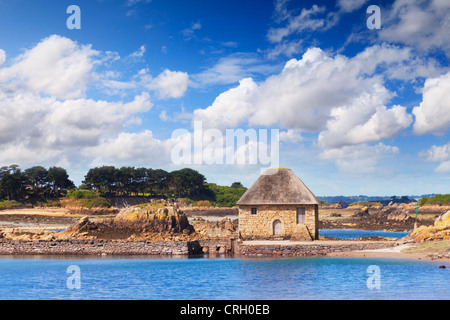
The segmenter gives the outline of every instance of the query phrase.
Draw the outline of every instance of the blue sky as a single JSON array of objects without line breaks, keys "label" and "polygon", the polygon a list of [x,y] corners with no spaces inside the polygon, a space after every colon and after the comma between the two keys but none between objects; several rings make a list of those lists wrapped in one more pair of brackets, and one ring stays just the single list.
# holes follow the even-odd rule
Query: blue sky
[{"label": "blue sky", "polygon": [[[173,149],[185,145],[173,132],[184,131],[186,139],[194,137],[194,123],[201,123],[204,131],[226,134],[226,129],[261,130],[279,129],[279,166],[292,168],[316,195],[399,195],[449,192],[450,180],[450,36],[450,3],[444,0],[392,1],[347,0],[327,1],[177,1],[147,0],[35,1],[14,0],[0,2],[0,165],[18,164],[24,169],[34,165],[65,167],[76,184],[80,184],[89,167],[105,165],[163,168],[169,171],[189,166],[203,173],[209,182],[227,185],[237,180],[249,187],[268,164],[258,158],[257,164],[174,162]],[[81,29],[68,29],[66,21],[72,15],[65,10],[75,3],[81,10]],[[366,13],[370,4],[380,8],[380,29],[369,29],[366,23],[373,13]],[[271,144],[258,135],[257,148]],[[212,142],[203,136],[205,149]],[[255,150],[249,142],[243,149]]]}]

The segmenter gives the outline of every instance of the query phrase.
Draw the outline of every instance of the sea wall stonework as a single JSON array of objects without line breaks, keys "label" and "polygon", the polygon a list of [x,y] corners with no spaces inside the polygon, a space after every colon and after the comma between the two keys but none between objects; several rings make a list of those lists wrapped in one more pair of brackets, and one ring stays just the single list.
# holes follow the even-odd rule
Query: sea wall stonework
[{"label": "sea wall stonework", "polygon": [[[268,239],[314,240],[318,238],[318,205],[239,205],[239,229],[240,237],[245,240]],[[304,223],[297,223],[297,208],[305,208],[305,218]],[[274,229],[274,224],[278,220],[281,222],[277,233]],[[256,214],[252,214],[252,209],[256,210]]]},{"label": "sea wall stonework", "polygon": [[28,241],[0,240],[0,255],[187,255],[202,254],[201,245],[196,241],[129,241],[99,240],[95,239],[79,240],[56,240],[52,241],[36,240]]}]

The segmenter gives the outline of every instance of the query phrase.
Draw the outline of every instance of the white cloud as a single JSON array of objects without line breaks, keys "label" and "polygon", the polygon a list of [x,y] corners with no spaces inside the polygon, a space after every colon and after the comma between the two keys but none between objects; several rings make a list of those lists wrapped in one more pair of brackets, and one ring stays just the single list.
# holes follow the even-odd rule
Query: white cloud
[{"label": "white cloud", "polygon": [[413,47],[419,51],[428,51],[437,49],[441,49],[449,55],[450,53],[450,40],[449,36],[450,30],[450,2],[443,0],[428,0],[418,1],[396,0],[391,7],[383,10],[382,23],[382,27],[378,34],[380,39],[396,43],[405,44]]},{"label": "white cloud", "polygon": [[282,27],[270,28],[267,35],[268,40],[273,43],[279,42],[289,35],[296,33],[300,33],[305,30],[309,30],[313,31],[319,29],[325,29],[326,20],[322,18],[315,18],[319,14],[324,13],[326,8],[322,6],[313,5],[310,9],[302,9],[301,13],[297,15],[291,15],[293,14],[286,9],[287,1],[277,1],[275,5],[276,14],[279,22],[286,21],[286,25]]},{"label": "white cloud", "polygon": [[152,1],[150,0],[127,0],[127,6],[133,6],[137,4],[142,2],[143,3],[149,3]]},{"label": "white cloud", "polygon": [[101,137],[117,133],[123,130],[124,123],[139,113],[148,111],[152,107],[148,93],[143,93],[132,101],[127,103],[119,102],[96,101],[91,99],[71,99],[60,101],[52,97],[41,97],[34,93],[15,91],[8,93],[0,91],[0,103],[2,107],[0,111],[0,143],[3,157],[23,159],[28,154],[43,153],[45,158],[49,155],[59,154],[59,152],[96,145]]},{"label": "white cloud", "polygon": [[194,112],[194,121],[202,121],[204,128],[217,128],[221,130],[228,128],[236,128],[243,119],[247,119],[254,111],[254,107],[252,103],[253,97],[257,88],[256,84],[250,77],[245,79],[241,80],[239,86],[220,94],[215,100],[211,106],[205,109],[196,109]]},{"label": "white cloud", "polygon": [[96,60],[93,58],[98,55],[98,51],[92,50],[90,45],[80,45],[70,39],[55,35],[52,35],[38,43],[35,47],[25,52],[15,59],[12,66],[0,70],[0,81],[4,83],[8,82],[23,86],[27,89],[65,99],[83,97],[87,88],[88,82],[93,79],[92,71]]},{"label": "white cloud", "polygon": [[178,71],[171,71],[166,69],[148,84],[148,88],[156,90],[161,98],[178,98],[182,97],[185,93],[187,89],[190,82],[188,74],[184,72]]},{"label": "white cloud", "polygon": [[106,138],[96,146],[92,147],[88,147],[83,150],[83,154],[90,158],[95,157],[91,164],[92,166],[108,163],[115,165],[129,165],[130,161],[137,165],[148,166],[149,163],[156,164],[154,163],[165,164],[170,162],[170,157],[171,151],[176,142],[170,139],[166,140],[160,140],[154,137],[150,129],[135,133],[131,133],[121,132],[115,137]]},{"label": "white cloud", "polygon": [[4,50],[0,49],[0,66],[2,66],[6,60],[6,54]]},{"label": "white cloud", "polygon": [[338,0],[338,5],[341,11],[346,12],[351,12],[359,9],[369,0]]},{"label": "white cloud", "polygon": [[450,101],[447,94],[450,92],[450,72],[449,72],[441,76],[427,79],[424,85],[422,92],[423,97],[420,106],[414,108],[413,113],[415,117],[414,130],[415,134],[420,134],[431,133],[441,135],[450,129]]},{"label": "white cloud", "polygon": [[431,148],[425,151],[420,152],[419,155],[426,158],[427,161],[438,162],[449,160],[450,160],[450,143],[447,143],[447,144],[440,146],[433,145]]},{"label": "white cloud", "polygon": [[146,51],[145,45],[142,45],[138,50],[130,54],[130,57],[138,59],[143,57],[143,56]]},{"label": "white cloud", "polygon": [[447,144],[440,146],[433,145],[430,149],[419,152],[419,156],[424,158],[428,161],[433,162],[441,162],[435,170],[435,172],[442,173],[450,173],[450,143]]},{"label": "white cloud", "polygon": [[104,91],[109,94],[123,94],[127,91],[132,90],[150,90],[156,92],[158,97],[162,99],[171,98],[181,98],[187,90],[191,82],[187,73],[179,71],[173,71],[166,69],[156,77],[152,77],[148,68],[141,70],[128,81],[120,81],[108,78],[104,79],[101,81]]},{"label": "white cloud", "polygon": [[271,76],[259,84],[250,78],[242,80],[238,86],[219,95],[211,106],[205,109],[194,110],[194,120],[200,120],[208,126],[223,129],[236,127],[245,122],[250,126],[278,126],[283,128],[309,132],[319,132],[319,146],[325,148],[334,148],[347,145],[378,141],[384,138],[396,136],[401,130],[410,126],[413,119],[402,106],[387,106],[393,95],[384,85],[384,75],[398,64],[406,64],[410,56],[408,51],[395,47],[382,45],[369,48],[351,59],[341,55],[330,56],[318,48],[310,48],[300,60],[290,59],[280,73]]},{"label": "white cloud", "polygon": [[378,141],[384,138],[388,138],[396,136],[400,131],[410,126],[413,120],[411,115],[407,113],[405,107],[395,106],[389,109],[383,104],[391,97],[389,93],[384,87],[374,86],[374,92],[364,93],[359,97],[350,105],[333,109],[331,113],[332,117],[327,123],[327,128],[319,134],[318,140],[319,146],[324,148],[339,147],[347,145]]},{"label": "white cloud", "polygon": [[270,65],[255,54],[241,53],[236,53],[221,58],[211,67],[199,73],[192,76],[195,85],[197,86],[231,84],[236,83],[245,78],[261,75],[267,75],[278,69],[278,66]]},{"label": "white cloud", "polygon": [[185,39],[186,40],[190,40],[195,37],[195,32],[196,30],[200,30],[202,27],[201,23],[197,21],[198,22],[195,22],[191,23],[191,27],[186,29],[182,30],[182,33]]},{"label": "white cloud", "polygon": [[303,138],[299,130],[291,129],[286,130],[288,131],[281,131],[279,134],[279,140],[282,142],[291,143],[295,143],[299,142],[303,140]]},{"label": "white cloud", "polygon": [[279,43],[273,48],[267,50],[266,54],[265,54],[267,58],[272,59],[277,57],[281,55],[283,55],[289,58],[296,54],[300,52],[302,48],[302,39],[297,40],[289,41],[286,40]]},{"label": "white cloud", "polygon": [[[130,101],[116,101],[96,100],[82,97],[90,80],[102,78],[93,72],[94,65],[108,62],[113,55],[92,50],[90,46],[81,46],[69,39],[58,36],[51,36],[43,40],[33,47],[11,61],[10,67],[0,69],[0,147],[2,151],[1,161],[5,164],[18,162],[22,165],[50,162],[54,163],[78,163],[83,160],[80,155],[84,148],[94,148],[102,141],[123,131],[128,124],[141,122],[139,116],[152,108],[149,92],[141,91]],[[121,82],[110,82],[110,86],[121,86]],[[114,77],[114,72],[107,76]],[[94,56],[100,59],[94,60]]]},{"label": "white cloud", "polygon": [[340,171],[352,174],[380,174],[379,170],[377,170],[377,165],[379,161],[385,158],[399,153],[399,149],[397,147],[385,145],[381,142],[373,146],[367,144],[363,144],[341,147],[343,148],[338,148],[323,150],[319,157],[321,159],[334,161]]}]

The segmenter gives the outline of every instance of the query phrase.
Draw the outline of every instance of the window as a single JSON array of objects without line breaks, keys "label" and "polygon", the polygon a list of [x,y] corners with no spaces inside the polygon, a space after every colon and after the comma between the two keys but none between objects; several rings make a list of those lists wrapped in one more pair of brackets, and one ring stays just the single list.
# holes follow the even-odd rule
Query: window
[{"label": "window", "polygon": [[251,208],[251,215],[256,215],[257,213],[257,208]]},{"label": "window", "polygon": [[297,217],[297,224],[301,224],[305,223],[305,208],[298,208],[296,209]]}]

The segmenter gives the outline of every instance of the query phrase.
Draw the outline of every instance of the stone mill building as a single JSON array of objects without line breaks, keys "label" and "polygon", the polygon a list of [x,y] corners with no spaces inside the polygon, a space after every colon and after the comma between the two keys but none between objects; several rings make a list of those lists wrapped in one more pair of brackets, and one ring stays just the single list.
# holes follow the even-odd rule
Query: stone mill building
[{"label": "stone mill building", "polygon": [[251,187],[247,190],[237,203],[239,210],[239,229],[240,237],[245,240],[261,240],[263,239],[284,240],[288,239],[301,241],[318,239],[318,209],[319,201],[315,196],[295,174],[290,168],[269,168],[261,175]]}]

